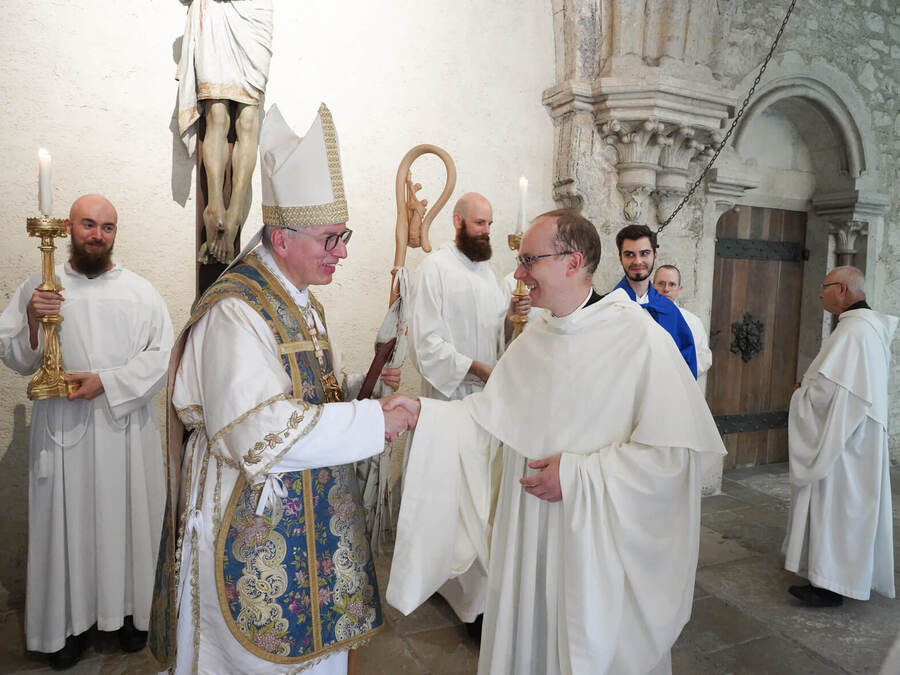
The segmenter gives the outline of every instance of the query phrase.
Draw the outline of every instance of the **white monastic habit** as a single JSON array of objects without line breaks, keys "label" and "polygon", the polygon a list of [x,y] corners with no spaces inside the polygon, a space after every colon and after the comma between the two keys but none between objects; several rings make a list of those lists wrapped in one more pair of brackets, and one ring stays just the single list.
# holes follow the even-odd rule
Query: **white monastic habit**
[{"label": "white monastic habit", "polygon": [[[421,263],[413,289],[412,313],[410,339],[414,360],[423,379],[421,392],[423,396],[444,400],[457,400],[482,389],[485,383],[479,377],[466,373],[474,360],[493,366],[501,353],[504,339],[504,322],[508,304],[488,263],[483,261],[472,261],[452,242],[448,242]],[[447,581],[439,591],[462,621],[471,622],[484,610],[487,572],[476,560],[471,568]]]},{"label": "white monastic habit", "polygon": [[[176,378],[172,403],[186,427],[195,430],[186,448],[182,476],[190,476],[188,511],[178,590],[178,643],[176,673],[273,673],[274,662],[254,656],[235,638],[222,616],[214,571],[217,525],[239,476],[245,451],[272,430],[282,429],[293,413],[303,411],[303,421],[283,440],[287,450],[273,465],[257,464],[259,473],[249,476],[253,482],[269,481],[277,496],[277,477],[280,473],[355,462],[384,450],[384,418],[379,404],[375,399],[305,406],[289,396],[293,384],[284,368],[275,339],[265,321],[245,301],[229,297],[218,302],[192,326]],[[301,309],[309,306],[309,291],[296,289],[280,271],[270,255],[260,246],[256,252]],[[347,666],[347,651],[341,651],[302,671],[311,675],[345,675]],[[315,312],[310,313],[321,336],[333,345],[336,373],[341,373],[340,354]],[[347,378],[349,388],[358,388],[362,377]],[[202,506],[194,509],[200,494]]]},{"label": "white monastic habit", "polygon": [[841,314],[839,322],[804,375],[800,387],[792,396],[789,415],[789,443],[792,502],[784,548],[786,569],[804,575],[814,585],[851,598],[868,600],[872,589],[892,599],[895,595],[888,437],[888,409],[887,388],[892,339],[899,319],[867,309],[852,309]]},{"label": "white monastic habit", "polygon": [[[387,601],[408,615],[447,579],[477,559],[489,562],[488,592],[478,671],[481,675],[587,673],[641,674],[668,670],[670,649],[690,615],[699,543],[700,493],[698,452],[725,453],[705,401],[670,336],[620,289],[561,319],[547,315],[530,324],[501,358],[484,390],[461,401],[439,402],[423,399],[405,482]],[[561,502],[551,503],[525,493],[518,479],[534,473],[526,463],[560,454]],[[503,443],[503,473],[489,542],[490,484],[486,439],[492,435]]]},{"label": "white monastic habit", "polygon": [[[137,629],[147,630],[152,595],[154,567],[165,499],[160,432],[152,397],[164,384],[174,334],[164,301],[146,279],[118,266],[92,279],[78,273],[67,263],[56,268],[56,277],[64,288],[59,336],[64,367],[70,373],[99,373],[105,392],[91,400],[58,398],[34,401],[31,419],[28,508],[29,532],[26,602],[26,645],[29,650],[51,653],[63,648],[67,635],[78,635],[96,624],[101,631],[118,630],[125,616],[132,615]],[[40,368],[43,352],[43,332],[36,350],[31,349],[25,307],[42,278],[37,274],[20,286],[0,318],[0,356],[6,365],[25,375]]]},{"label": "white monastic habit", "polygon": [[472,261],[451,242],[447,242],[438,250],[426,257],[420,265],[412,291],[413,295],[410,331],[412,353],[423,380],[422,396],[444,400],[459,399],[483,387],[482,379],[466,373],[474,360],[493,366],[497,361],[503,341],[503,326],[508,304],[488,263]]},{"label": "white monastic habit", "polygon": [[712,366],[712,354],[709,343],[707,332],[700,318],[696,315],[676,303],[691,331],[694,341],[697,364],[697,371],[698,377],[707,371]]}]

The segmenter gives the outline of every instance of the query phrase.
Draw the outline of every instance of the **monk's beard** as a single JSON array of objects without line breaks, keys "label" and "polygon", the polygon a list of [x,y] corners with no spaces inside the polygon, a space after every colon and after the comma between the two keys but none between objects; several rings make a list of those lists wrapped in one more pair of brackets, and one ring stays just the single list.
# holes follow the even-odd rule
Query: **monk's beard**
[{"label": "monk's beard", "polygon": [[467,231],[467,226],[464,219],[462,219],[462,228],[458,231],[457,240],[457,245],[460,251],[466,255],[471,261],[478,262],[489,260],[492,256],[492,252],[489,235],[470,236]]},{"label": "monk's beard", "polygon": [[76,271],[89,277],[95,277],[108,270],[111,266],[111,262],[114,245],[110,245],[108,249],[100,251],[92,251],[75,244],[74,240],[70,240],[69,245],[69,262]]}]

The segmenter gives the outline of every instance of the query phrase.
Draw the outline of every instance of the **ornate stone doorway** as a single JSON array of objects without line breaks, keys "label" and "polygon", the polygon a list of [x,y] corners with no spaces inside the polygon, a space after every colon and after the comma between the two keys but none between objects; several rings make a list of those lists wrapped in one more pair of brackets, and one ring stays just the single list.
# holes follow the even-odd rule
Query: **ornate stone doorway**
[{"label": "ornate stone doorway", "polygon": [[787,431],[787,411],[797,374],[798,344],[800,325],[807,213],[757,207],[741,207],[738,211],[729,210],[718,220],[711,318],[711,342],[713,365],[708,375],[707,398],[728,452],[724,462],[724,469],[786,461],[788,456]]}]

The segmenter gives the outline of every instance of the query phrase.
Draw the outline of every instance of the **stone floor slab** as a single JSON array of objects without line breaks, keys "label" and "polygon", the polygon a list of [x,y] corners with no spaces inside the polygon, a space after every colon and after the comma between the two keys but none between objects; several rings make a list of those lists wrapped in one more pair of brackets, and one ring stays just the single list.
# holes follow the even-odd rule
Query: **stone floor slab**
[{"label": "stone floor slab", "polygon": [[744,510],[734,510],[713,513],[701,516],[701,524],[748,549],[759,553],[770,554],[780,552],[785,530],[784,525],[784,519],[777,519],[782,523],[770,522],[761,522],[756,514],[744,515]]},{"label": "stone floor slab", "polygon": [[806,581],[782,569],[780,556],[759,556],[699,570],[698,581],[714,596],[736,607],[754,619],[767,625],[772,633],[787,637],[829,662],[850,672],[875,672],[895,640],[900,622],[900,607],[896,602],[876,595],[868,602],[847,600],[842,607],[818,609],[806,607],[787,593],[788,586]]},{"label": "stone floor slab", "polygon": [[469,635],[462,625],[410,634],[406,639],[414,655],[427,669],[429,673],[444,675],[471,674],[477,671],[478,645]]},{"label": "stone floor slab", "polygon": [[721,675],[844,675],[844,671],[825,661],[816,655],[798,647],[795,643],[775,636],[768,636],[753,641],[732,647],[717,653],[714,661]]},{"label": "stone floor slab", "polygon": [[732,604],[711,596],[694,601],[691,619],[683,630],[676,644],[688,648],[692,651],[705,655],[771,634],[766,625],[752,618]]},{"label": "stone floor slab", "polygon": [[383,675],[388,672],[398,675],[423,675],[429,673],[428,669],[415,658],[406,642],[389,629],[374,639],[370,643],[359,650],[359,675]]},{"label": "stone floor slab", "polygon": [[700,552],[698,566],[700,568],[712,565],[721,564],[759,554],[754,551],[745,547],[740,543],[717,532],[707,527],[701,526],[700,531]]}]

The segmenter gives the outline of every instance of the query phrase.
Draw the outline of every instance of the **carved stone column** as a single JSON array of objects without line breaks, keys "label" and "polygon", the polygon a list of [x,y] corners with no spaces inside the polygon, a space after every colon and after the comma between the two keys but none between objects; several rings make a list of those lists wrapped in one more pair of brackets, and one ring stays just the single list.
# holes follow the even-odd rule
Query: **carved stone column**
[{"label": "carved stone column", "polygon": [[[568,206],[597,191],[598,185],[582,185],[579,179],[598,175],[598,145],[615,151],[608,161],[617,173],[617,188],[623,200],[603,201],[601,219],[612,225],[635,221],[658,226],[687,192],[692,162],[703,158],[734,111],[736,97],[724,93],[703,62],[708,56],[711,35],[719,12],[710,0],[608,0],[599,4],[591,0],[554,0],[558,84],[544,92],[544,101],[556,123],[557,157],[554,190],[558,201]],[[589,115],[595,127],[589,131],[585,122]]]}]

